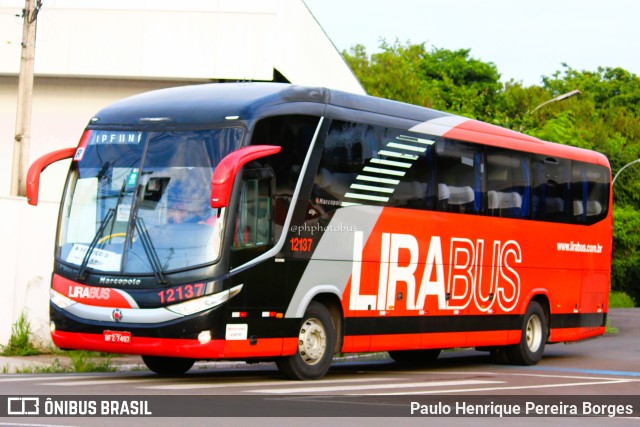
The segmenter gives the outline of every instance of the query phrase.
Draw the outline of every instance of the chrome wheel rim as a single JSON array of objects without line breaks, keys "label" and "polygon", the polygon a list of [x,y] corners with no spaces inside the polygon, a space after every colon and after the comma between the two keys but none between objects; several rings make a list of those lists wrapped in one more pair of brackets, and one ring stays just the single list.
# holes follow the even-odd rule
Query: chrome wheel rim
[{"label": "chrome wheel rim", "polygon": [[300,330],[298,347],[300,355],[303,361],[309,365],[313,365],[319,362],[322,358],[326,351],[327,337],[325,329],[321,322],[314,318],[305,320]]},{"label": "chrome wheel rim", "polygon": [[542,324],[541,319],[536,315],[532,315],[529,319],[526,326],[526,343],[529,350],[534,353],[539,350],[542,343]]}]

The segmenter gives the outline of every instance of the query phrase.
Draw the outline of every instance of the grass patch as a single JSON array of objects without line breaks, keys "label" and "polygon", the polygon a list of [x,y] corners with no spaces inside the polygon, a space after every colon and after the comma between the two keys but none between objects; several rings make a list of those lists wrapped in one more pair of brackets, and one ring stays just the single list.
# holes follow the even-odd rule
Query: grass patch
[{"label": "grass patch", "polygon": [[16,369],[15,373],[23,374],[36,373],[63,373],[70,372],[67,367],[63,366],[59,360],[55,359],[51,364],[40,366],[29,366],[24,368],[20,368]]},{"label": "grass patch", "polygon": [[[111,364],[111,357],[109,356],[103,357],[100,353],[79,351],[70,351],[71,368],[71,372],[81,373],[88,372],[112,372],[116,370]],[[93,354],[98,354],[100,358],[95,360]]]},{"label": "grass patch", "polygon": [[607,320],[607,324],[605,328],[605,334],[609,334],[616,335],[619,333],[619,330],[616,328],[610,325],[608,321]]},{"label": "grass patch", "polygon": [[634,308],[635,304],[634,300],[627,294],[623,292],[619,291],[611,291],[609,298],[609,308]]},{"label": "grass patch", "polygon": [[[34,356],[45,353],[51,353],[61,356],[62,363],[59,358],[55,358],[53,362],[43,365],[31,364],[33,365],[25,368],[17,369],[15,373],[62,373],[111,372],[115,371],[115,367],[111,363],[111,355],[105,353],[86,351],[75,351],[61,352],[49,349],[50,351],[42,350],[32,343],[32,333],[30,323],[23,312],[12,326],[12,333],[7,346],[0,346],[0,355],[12,357]],[[8,367],[6,366],[2,368],[2,373],[8,373]]]},{"label": "grass patch", "polygon": [[[77,373],[100,372],[113,372],[117,369],[111,364],[111,357],[106,357],[94,358],[92,354],[100,354],[100,353],[81,351],[69,351],[61,362],[60,358],[56,358],[50,363],[41,365],[33,364],[27,367],[16,369],[16,373]],[[8,368],[3,369],[3,373],[8,373]]]},{"label": "grass patch", "polygon": [[40,350],[31,342],[31,337],[32,333],[30,323],[23,312],[12,326],[12,333],[8,343],[6,346],[2,346],[0,354],[4,356],[27,356],[39,354]]},{"label": "grass patch", "polygon": [[[624,292],[618,291],[611,291],[609,298],[609,309],[614,308],[633,308],[636,306],[633,298]],[[619,330],[617,328],[610,325],[610,318],[607,318],[607,322],[605,332],[605,334],[612,334],[614,335],[619,333]]]}]

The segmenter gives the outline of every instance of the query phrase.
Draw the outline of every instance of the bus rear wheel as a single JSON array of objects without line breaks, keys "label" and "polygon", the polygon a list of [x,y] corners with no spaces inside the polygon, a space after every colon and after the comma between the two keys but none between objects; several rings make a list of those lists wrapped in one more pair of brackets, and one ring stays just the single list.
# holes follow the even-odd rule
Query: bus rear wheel
[{"label": "bus rear wheel", "polygon": [[326,307],[318,302],[312,301],[309,305],[302,320],[298,333],[298,344],[296,353],[291,356],[281,358],[276,361],[277,366],[282,373],[289,378],[300,380],[314,380],[323,377],[331,365],[336,336],[332,318]]},{"label": "bus rear wheel", "polygon": [[541,361],[548,336],[548,331],[545,313],[541,305],[535,301],[531,301],[523,317],[521,338],[519,343],[506,349],[509,360],[511,364],[522,365],[534,365]]},{"label": "bus rear wheel", "polygon": [[185,373],[192,367],[195,362],[193,359],[173,357],[153,356],[142,356],[143,361],[150,370],[161,375],[180,375]]}]

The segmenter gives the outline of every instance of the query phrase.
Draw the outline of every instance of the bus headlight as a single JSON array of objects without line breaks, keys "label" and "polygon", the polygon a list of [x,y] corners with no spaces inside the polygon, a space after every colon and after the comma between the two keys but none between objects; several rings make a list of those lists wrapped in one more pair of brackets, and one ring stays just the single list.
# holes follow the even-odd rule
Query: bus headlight
[{"label": "bus headlight", "polygon": [[50,289],[50,299],[52,303],[61,308],[66,308],[77,303],[77,302],[52,289]]},{"label": "bus headlight", "polygon": [[214,294],[188,301],[168,306],[166,308],[175,313],[185,316],[201,312],[213,308],[222,304],[237,295],[241,290],[244,285],[241,284],[231,289]]}]

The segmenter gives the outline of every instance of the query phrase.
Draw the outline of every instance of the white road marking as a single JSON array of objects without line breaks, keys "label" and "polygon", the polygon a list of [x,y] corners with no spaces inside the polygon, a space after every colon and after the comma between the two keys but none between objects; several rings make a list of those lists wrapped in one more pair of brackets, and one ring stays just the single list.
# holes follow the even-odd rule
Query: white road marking
[{"label": "white road marking", "polygon": [[155,380],[152,378],[143,379],[137,378],[123,379],[119,379],[103,378],[105,379],[87,381],[79,380],[68,381],[48,383],[40,383],[40,385],[51,386],[75,387],[80,386],[92,386],[107,385],[127,383],[137,383],[153,381]]},{"label": "white road marking", "polygon": [[[292,381],[280,380],[278,381],[265,381],[243,382],[236,382],[232,383],[226,382],[219,382],[208,384],[171,384],[139,387],[137,388],[160,390],[180,390],[197,389],[214,388],[237,387],[246,387],[269,386],[303,384],[299,381]],[[369,378],[347,379],[334,379],[322,380],[317,384],[325,384],[329,383],[333,384],[340,383],[346,384],[376,381],[400,381],[399,378],[384,377],[373,379]]]},{"label": "white road marking", "polygon": [[[611,381],[599,381],[575,383],[569,383],[549,384],[525,386],[488,387],[486,388],[449,389],[449,390],[444,389],[424,391],[412,392],[411,394],[419,395],[441,393],[458,393],[488,391],[503,391],[510,390],[533,389],[541,389],[563,387],[583,386],[590,385],[600,385],[621,383],[632,382],[632,380],[613,380]],[[383,393],[379,395],[402,395],[407,393],[400,392],[395,393]]]},{"label": "white road marking", "polygon": [[[277,394],[300,393],[329,392],[357,391],[386,389],[409,388],[435,387],[446,386],[472,385],[487,384],[492,384],[505,383],[501,381],[468,380],[463,380],[459,381],[431,381],[408,383],[380,384],[371,384],[348,386],[314,386],[308,387],[280,388],[261,390],[252,390],[253,393]],[[399,394],[407,394],[405,392]]]},{"label": "white road marking", "polygon": [[30,376],[18,377],[4,378],[0,378],[0,382],[14,382],[41,381],[45,380],[46,381],[55,381],[65,379],[70,380],[80,380],[90,378],[90,379],[94,378],[98,378],[101,376],[94,376],[96,375],[88,376],[74,376],[66,375],[64,376],[53,376],[49,377],[37,376],[34,377]]},{"label": "white road marking", "polygon": [[[607,381],[615,379],[611,377],[580,376],[570,375],[564,375],[542,374],[526,374],[507,374],[510,375],[527,376],[531,377],[552,378],[577,379],[594,380],[603,380]],[[640,380],[636,379],[628,378],[630,379],[622,379],[623,381],[628,382],[640,381]]]},{"label": "white road marking", "polygon": [[77,426],[73,426],[58,424],[29,424],[25,423],[5,422],[0,422],[0,426],[6,426],[27,427],[75,427]]}]

